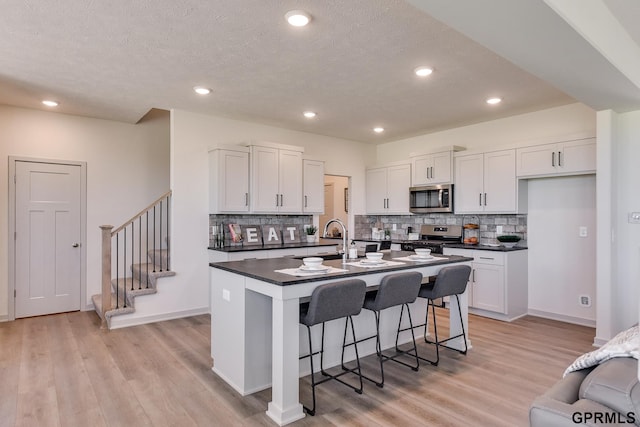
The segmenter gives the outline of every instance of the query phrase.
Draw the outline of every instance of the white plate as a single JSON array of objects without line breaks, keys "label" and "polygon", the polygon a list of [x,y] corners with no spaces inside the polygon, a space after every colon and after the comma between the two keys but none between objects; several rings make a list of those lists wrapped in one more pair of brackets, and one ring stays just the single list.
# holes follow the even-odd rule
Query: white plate
[{"label": "white plate", "polygon": [[411,255],[409,258],[416,261],[423,261],[430,260],[434,258],[435,257],[431,255],[427,256]]},{"label": "white plate", "polygon": [[364,259],[360,261],[361,264],[368,265],[376,265],[383,264],[387,261],[383,260],[372,260]]},{"label": "white plate", "polygon": [[321,266],[309,266],[303,265],[299,267],[299,270],[306,272],[326,272],[330,270],[330,267],[319,265]]}]

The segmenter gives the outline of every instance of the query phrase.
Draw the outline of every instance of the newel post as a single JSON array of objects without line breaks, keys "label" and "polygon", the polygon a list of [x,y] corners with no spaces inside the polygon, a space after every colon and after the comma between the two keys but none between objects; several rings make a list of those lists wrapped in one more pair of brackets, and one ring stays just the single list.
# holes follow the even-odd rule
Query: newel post
[{"label": "newel post", "polygon": [[111,264],[111,232],[114,226],[110,225],[102,225],[100,227],[102,231],[102,321],[101,328],[104,329],[108,328],[106,316],[106,311],[112,309],[111,296]]}]

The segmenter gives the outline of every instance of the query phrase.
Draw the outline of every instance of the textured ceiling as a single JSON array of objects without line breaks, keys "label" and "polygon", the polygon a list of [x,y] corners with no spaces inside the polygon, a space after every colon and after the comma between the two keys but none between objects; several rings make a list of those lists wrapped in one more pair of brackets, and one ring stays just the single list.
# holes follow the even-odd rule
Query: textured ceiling
[{"label": "textured ceiling", "polygon": [[[375,143],[575,102],[576,97],[568,95],[438,21],[405,0],[245,0],[187,1],[164,0],[60,1],[2,0],[0,19],[0,104],[41,109],[40,100],[50,98],[60,102],[57,112],[135,123],[152,108],[169,109],[173,108],[252,121],[348,139]],[[283,16],[290,9],[304,9],[314,17],[310,25],[304,28],[289,27]],[[418,80],[411,71],[420,64],[435,67],[434,75]],[[214,89],[207,98],[193,94],[192,87],[198,85]],[[483,101],[490,96],[503,96],[504,103],[491,107]],[[302,118],[303,110],[315,110],[319,115],[314,121]],[[379,124],[387,129],[383,135],[372,134],[371,128]],[[623,10],[623,1],[607,0]]]}]

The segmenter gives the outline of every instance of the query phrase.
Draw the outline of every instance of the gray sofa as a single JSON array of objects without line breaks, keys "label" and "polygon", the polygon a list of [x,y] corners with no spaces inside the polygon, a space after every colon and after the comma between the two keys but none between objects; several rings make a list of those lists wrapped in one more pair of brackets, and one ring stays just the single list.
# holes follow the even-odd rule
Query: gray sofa
[{"label": "gray sofa", "polygon": [[531,427],[566,427],[579,425],[598,426],[619,426],[640,425],[640,387],[638,381],[638,361],[630,357],[616,357],[603,362],[596,366],[569,373],[544,394],[536,399],[530,407],[529,418]]}]

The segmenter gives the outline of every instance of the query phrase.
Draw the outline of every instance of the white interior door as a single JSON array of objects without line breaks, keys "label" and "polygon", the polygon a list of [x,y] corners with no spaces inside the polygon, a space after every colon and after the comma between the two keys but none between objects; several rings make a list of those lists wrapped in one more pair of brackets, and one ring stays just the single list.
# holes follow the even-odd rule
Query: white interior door
[{"label": "white interior door", "polygon": [[79,310],[81,301],[81,166],[71,165],[17,161],[15,180],[15,291],[15,318]]},{"label": "white interior door", "polygon": [[324,183],[324,213],[319,216],[319,228],[318,235],[321,236],[325,226],[327,222],[331,219],[335,218],[334,213],[334,183]]}]

